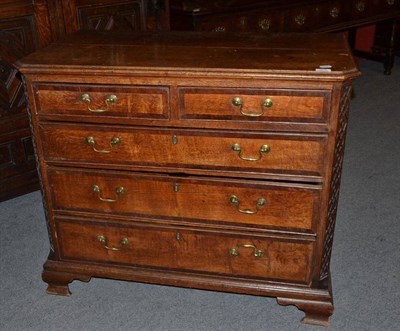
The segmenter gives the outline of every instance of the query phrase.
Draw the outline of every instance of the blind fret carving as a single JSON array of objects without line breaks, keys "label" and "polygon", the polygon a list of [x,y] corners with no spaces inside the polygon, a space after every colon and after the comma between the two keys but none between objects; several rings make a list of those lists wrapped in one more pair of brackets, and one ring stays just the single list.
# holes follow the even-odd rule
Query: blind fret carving
[{"label": "blind fret carving", "polygon": [[330,186],[330,191],[326,230],[325,234],[324,251],[321,268],[320,277],[321,280],[329,276],[330,260],[331,256],[334,233],[337,211],[343,162],[344,157],[345,141],[351,96],[351,85],[344,85],[342,89],[338,121],[338,128],[336,136],[336,142],[332,175]]}]

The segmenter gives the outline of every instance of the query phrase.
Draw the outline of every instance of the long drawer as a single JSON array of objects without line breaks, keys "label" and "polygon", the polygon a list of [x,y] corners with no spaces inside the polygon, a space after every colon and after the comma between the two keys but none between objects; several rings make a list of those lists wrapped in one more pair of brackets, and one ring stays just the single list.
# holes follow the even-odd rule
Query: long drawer
[{"label": "long drawer", "polygon": [[48,171],[53,196],[54,208],[58,210],[83,211],[152,217],[193,221],[198,220],[211,224],[215,223],[251,225],[294,229],[311,230],[317,222],[316,218],[320,208],[321,185],[282,184],[269,182],[204,178],[191,177],[187,178],[163,175],[87,170],[80,169],[72,170],[56,168]]},{"label": "long drawer", "polygon": [[73,260],[113,264],[117,264],[178,270],[196,271],[213,274],[222,274],[230,276],[239,276],[281,280],[303,283],[308,283],[310,278],[314,241],[310,240],[291,240],[287,239],[254,237],[212,232],[197,231],[175,228],[145,228],[133,226],[104,224],[80,220],[71,222],[58,220],[57,225],[61,256],[62,260]]},{"label": "long drawer", "polygon": [[46,161],[71,162],[84,162],[99,165],[109,164],[116,165],[131,165],[182,168],[238,171],[254,171],[263,173],[294,174],[310,175],[317,176],[322,174],[327,136],[322,134],[262,134],[200,130],[147,129],[138,127],[125,128],[127,127],[63,124],[47,123],[41,125],[41,133],[44,146],[44,153]]}]

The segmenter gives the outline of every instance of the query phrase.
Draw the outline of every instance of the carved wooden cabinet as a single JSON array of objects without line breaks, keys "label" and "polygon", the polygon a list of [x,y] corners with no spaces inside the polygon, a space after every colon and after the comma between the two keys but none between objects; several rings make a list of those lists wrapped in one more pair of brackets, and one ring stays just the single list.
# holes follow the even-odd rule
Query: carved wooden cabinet
[{"label": "carved wooden cabinet", "polygon": [[104,1],[92,0],[75,0],[71,1],[63,0],[50,1],[46,0],[31,1],[25,0],[8,0],[0,2],[0,200],[10,198],[39,188],[31,139],[31,135],[26,112],[26,100],[23,92],[22,83],[14,62],[22,57],[63,37],[67,34],[80,30],[93,30],[100,31],[107,30],[128,31],[151,30],[165,29],[168,24],[167,9],[163,0],[108,0]]},{"label": "carved wooden cabinet", "polygon": [[338,35],[277,35],[263,36],[186,33],[117,35],[81,33],[24,59],[21,68],[25,78],[43,190],[51,248],[43,273],[50,294],[69,295],[68,284],[76,279],[88,281],[92,276],[276,297],[281,305],[295,305],[306,313],[304,322],[326,325],[333,309],[329,267],[338,199],[351,90],[351,80],[359,74],[345,41]]},{"label": "carved wooden cabinet", "polygon": [[[229,31],[265,33],[278,32],[332,32],[348,30],[350,44],[355,50],[355,55],[384,62],[385,74],[390,74],[394,61],[394,56],[399,44],[395,41],[399,38],[396,28],[396,19],[399,20],[400,14],[400,0],[338,0],[334,1],[324,0],[282,0],[278,1],[264,0],[233,0],[229,1],[189,0],[170,0],[170,25],[172,30],[191,30],[224,32]],[[373,53],[356,50],[356,27],[362,26],[377,23],[377,31]]]},{"label": "carved wooden cabinet", "polygon": [[48,38],[47,34],[39,34],[37,28],[42,22],[35,14],[35,7],[28,1],[8,1],[0,3],[0,201],[34,190],[39,188],[28,117],[26,110],[26,101],[22,81],[14,62],[26,55],[47,44]]},{"label": "carved wooden cabinet", "polygon": [[257,0],[242,0],[220,1],[198,0],[170,0],[171,22],[171,28],[178,30],[250,31],[259,33],[278,32],[303,32],[307,31],[320,32],[338,31],[361,25],[398,17],[400,13],[400,0],[338,0],[334,1],[322,0],[307,1],[303,0],[283,0],[279,1]]}]

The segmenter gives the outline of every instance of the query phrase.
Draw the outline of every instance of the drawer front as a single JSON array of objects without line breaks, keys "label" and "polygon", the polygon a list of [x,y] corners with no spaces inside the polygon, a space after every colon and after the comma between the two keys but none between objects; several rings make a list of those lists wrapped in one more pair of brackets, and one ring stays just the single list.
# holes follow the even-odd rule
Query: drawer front
[{"label": "drawer front", "polygon": [[323,123],[327,121],[327,104],[329,100],[329,93],[325,91],[301,91],[279,90],[216,89],[196,88],[179,88],[180,110],[180,115],[181,119],[208,119],[225,121],[229,120],[240,121],[277,122],[310,122]]},{"label": "drawer front", "polygon": [[400,8],[400,2],[397,0],[376,0],[372,1],[362,0],[351,0],[347,2],[339,1],[325,1],[326,3],[316,4],[318,5],[303,6],[289,10],[285,12],[285,31],[290,32],[328,30],[330,26],[337,31],[337,25],[345,23],[349,25],[353,22],[357,23],[361,20],[366,19],[372,22],[374,16],[379,20],[384,14],[393,13]]},{"label": "drawer front", "polygon": [[369,19],[375,15],[375,16],[379,18],[379,15],[390,14],[394,14],[395,12],[400,10],[400,1],[396,0],[376,0],[372,1],[362,0],[351,0],[348,5],[350,8],[349,13],[353,19],[365,19],[363,18]]},{"label": "drawer front", "polygon": [[243,10],[238,14],[223,14],[219,15],[215,14],[205,18],[200,18],[198,22],[195,22],[195,29],[204,31],[227,32],[252,32],[265,33],[282,31],[283,19],[282,11],[266,10],[260,7],[257,11],[249,10]]},{"label": "drawer front", "polygon": [[289,185],[240,180],[188,178],[158,175],[128,174],[121,172],[106,172],[102,171],[51,169],[49,175],[55,208],[59,210],[85,211],[126,215],[133,215],[157,218],[195,220],[200,220],[209,223],[240,224],[245,225],[249,224],[259,226],[311,230],[320,207],[320,200],[321,188],[317,185]]},{"label": "drawer front", "polygon": [[58,221],[58,233],[62,259],[122,264],[147,267],[215,273],[233,276],[242,276],[309,283],[313,246],[313,241],[292,241],[274,238],[254,238],[247,236],[238,236],[221,233],[206,232],[167,228],[143,228],[84,222],[70,222]]},{"label": "drawer front", "polygon": [[147,166],[200,169],[240,171],[244,170],[268,173],[318,175],[322,172],[324,153],[324,147],[327,139],[325,135],[287,134],[278,135],[229,133],[202,130],[195,131],[160,129],[150,129],[80,125],[54,124],[43,124],[41,132],[43,138],[45,158],[49,161],[85,162],[98,164]]},{"label": "drawer front", "polygon": [[328,1],[319,5],[302,6],[289,10],[285,12],[285,31],[290,32],[311,31],[323,27],[340,23],[344,21],[348,20],[346,6],[341,1]]},{"label": "drawer front", "polygon": [[119,118],[123,119],[136,118],[159,119],[168,119],[169,115],[169,91],[168,87],[122,86],[113,85],[109,86],[91,85],[57,85],[39,85],[35,86],[36,94],[37,112],[42,115],[61,115],[69,117],[86,117],[90,119],[96,119]]}]

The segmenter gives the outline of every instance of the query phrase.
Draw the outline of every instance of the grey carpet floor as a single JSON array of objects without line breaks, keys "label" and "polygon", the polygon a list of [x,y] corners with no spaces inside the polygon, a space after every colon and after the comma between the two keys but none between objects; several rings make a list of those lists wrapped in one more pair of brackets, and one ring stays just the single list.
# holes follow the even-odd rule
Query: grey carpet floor
[{"label": "grey carpet floor", "polygon": [[[41,198],[38,191],[0,204],[0,331],[41,330],[169,330],[180,331],[195,330],[248,331],[269,330],[324,330],[320,327],[300,325],[299,321],[303,314],[292,306],[284,307],[277,305],[273,298],[221,293],[101,279],[92,279],[89,283],[73,282],[70,288],[73,293],[71,297],[50,296],[45,293],[46,284],[41,281],[41,269],[49,250]],[[363,76],[355,81],[355,97],[352,103],[342,186],[331,267],[332,271],[335,310],[329,330],[400,330],[400,97],[400,61],[396,63],[392,76],[383,76],[381,64],[367,61],[359,61]]]}]

